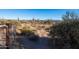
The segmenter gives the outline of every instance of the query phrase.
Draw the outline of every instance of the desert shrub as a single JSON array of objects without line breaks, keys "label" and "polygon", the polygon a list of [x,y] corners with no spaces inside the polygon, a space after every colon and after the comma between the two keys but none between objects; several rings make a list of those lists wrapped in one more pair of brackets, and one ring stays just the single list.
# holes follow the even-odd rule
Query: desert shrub
[{"label": "desert shrub", "polygon": [[53,48],[79,48],[79,21],[78,20],[75,20],[71,21],[63,21],[60,23],[51,27],[50,29],[50,33],[51,39],[50,38],[49,43],[52,49]]},{"label": "desert shrub", "polygon": [[47,20],[42,23],[47,24],[51,24],[52,22],[52,20],[50,19]]},{"label": "desert shrub", "polygon": [[50,28],[45,28],[46,31],[49,32]]},{"label": "desert shrub", "polygon": [[21,28],[21,35],[25,35],[30,36],[28,35],[33,34],[33,31],[29,29],[28,30],[25,26],[22,30]]},{"label": "desert shrub", "polygon": [[36,34],[31,30],[24,27],[21,31],[22,32],[21,35],[23,35],[27,37],[28,37],[28,39],[35,42],[36,41],[38,41],[39,37],[38,35],[34,35]]}]

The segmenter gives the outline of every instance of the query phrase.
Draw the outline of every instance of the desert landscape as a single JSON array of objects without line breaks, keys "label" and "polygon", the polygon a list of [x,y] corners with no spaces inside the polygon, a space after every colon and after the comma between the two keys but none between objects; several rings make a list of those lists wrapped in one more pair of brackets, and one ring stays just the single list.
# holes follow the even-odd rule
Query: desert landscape
[{"label": "desert landscape", "polygon": [[[77,12],[79,10],[75,10],[77,13],[74,12],[71,12],[71,10],[67,11],[68,10],[60,10],[56,11],[58,10],[54,11],[56,10],[15,10],[18,12],[19,11],[23,11],[18,13],[21,13],[20,16],[22,16],[22,14],[25,16],[25,14],[28,16],[28,15],[32,17],[30,18],[32,19],[22,19],[18,17],[17,19],[11,19],[1,18],[0,21],[0,48],[3,49],[78,49],[79,47],[79,14],[76,14],[79,12]],[[54,12],[51,14],[53,15],[55,19],[48,19],[49,17],[52,16],[51,17],[53,16],[49,15],[48,14],[52,13],[50,12]],[[32,18],[35,14],[36,17],[36,15],[40,16],[41,19],[36,18]],[[62,11],[65,12],[58,17],[58,15],[59,11],[62,12]],[[45,17],[46,19],[43,19],[42,16],[44,17],[45,16]],[[12,16],[16,14],[15,13],[11,16],[12,17],[14,17]],[[23,13],[24,12],[28,11],[27,12],[28,13]],[[48,18],[46,18],[46,16],[48,16],[49,16]],[[13,12],[11,9],[10,12]],[[56,19],[57,17],[58,19],[58,20]],[[58,12],[58,13],[54,13],[57,12]],[[30,13],[30,15],[28,14]],[[29,12],[28,12],[29,11],[31,12]],[[57,15],[54,15],[55,14]],[[62,20],[59,20],[60,19]],[[45,14],[48,13],[46,14],[48,15]]]},{"label": "desert landscape", "polygon": [[13,21],[15,20],[0,20],[1,25],[2,24],[6,24],[7,23],[11,25],[11,24],[16,26],[15,31],[16,29],[16,33],[15,36],[16,34],[15,38],[15,42],[13,42],[14,44],[14,46],[17,46],[12,48],[43,48],[41,49],[49,48],[48,44],[49,34],[49,28],[56,23],[56,21],[52,21],[52,22],[48,20],[46,21],[39,20],[41,21],[35,20],[31,20],[27,21],[21,20],[22,21],[18,20]]}]

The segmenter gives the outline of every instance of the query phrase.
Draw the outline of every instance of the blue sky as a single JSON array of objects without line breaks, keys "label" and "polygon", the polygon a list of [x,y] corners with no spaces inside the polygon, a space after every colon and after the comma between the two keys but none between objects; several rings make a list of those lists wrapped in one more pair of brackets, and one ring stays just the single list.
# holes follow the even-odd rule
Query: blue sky
[{"label": "blue sky", "polygon": [[66,11],[72,11],[78,14],[79,14],[79,9],[0,9],[0,18],[14,19],[17,19],[19,17],[21,19],[32,19],[32,18],[44,20],[42,19],[53,19],[57,20],[61,19],[62,15],[65,14]]}]

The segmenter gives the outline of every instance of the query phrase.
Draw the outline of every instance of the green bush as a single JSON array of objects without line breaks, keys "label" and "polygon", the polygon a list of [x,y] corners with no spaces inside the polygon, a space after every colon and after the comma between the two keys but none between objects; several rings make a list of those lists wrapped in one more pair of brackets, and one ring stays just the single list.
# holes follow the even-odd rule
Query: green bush
[{"label": "green bush", "polygon": [[40,36],[36,35],[35,34],[33,31],[33,30],[28,29],[24,27],[21,31],[22,32],[21,35],[25,35],[27,37],[29,37],[27,38],[31,41],[35,41],[34,42],[38,41],[39,37]]},{"label": "green bush", "polygon": [[76,21],[74,20],[72,21],[64,21],[58,24],[51,27],[50,29],[50,33],[51,39],[50,38],[49,43],[51,47],[52,48],[79,48],[79,22],[77,19]]},{"label": "green bush", "polygon": [[25,28],[21,29],[21,34],[23,35],[27,35],[28,36],[34,33],[33,31],[24,27]]}]

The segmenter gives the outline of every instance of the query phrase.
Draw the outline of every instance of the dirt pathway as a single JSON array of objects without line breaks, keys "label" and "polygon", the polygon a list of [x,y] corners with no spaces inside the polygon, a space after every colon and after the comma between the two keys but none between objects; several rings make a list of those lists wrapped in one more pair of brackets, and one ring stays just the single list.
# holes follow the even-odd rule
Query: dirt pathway
[{"label": "dirt pathway", "polygon": [[26,37],[23,37],[23,36],[19,38],[18,41],[18,42],[24,46],[24,48],[35,49],[48,49],[49,48],[48,45],[48,38],[44,37],[39,38],[39,40],[37,42],[31,41]]}]

